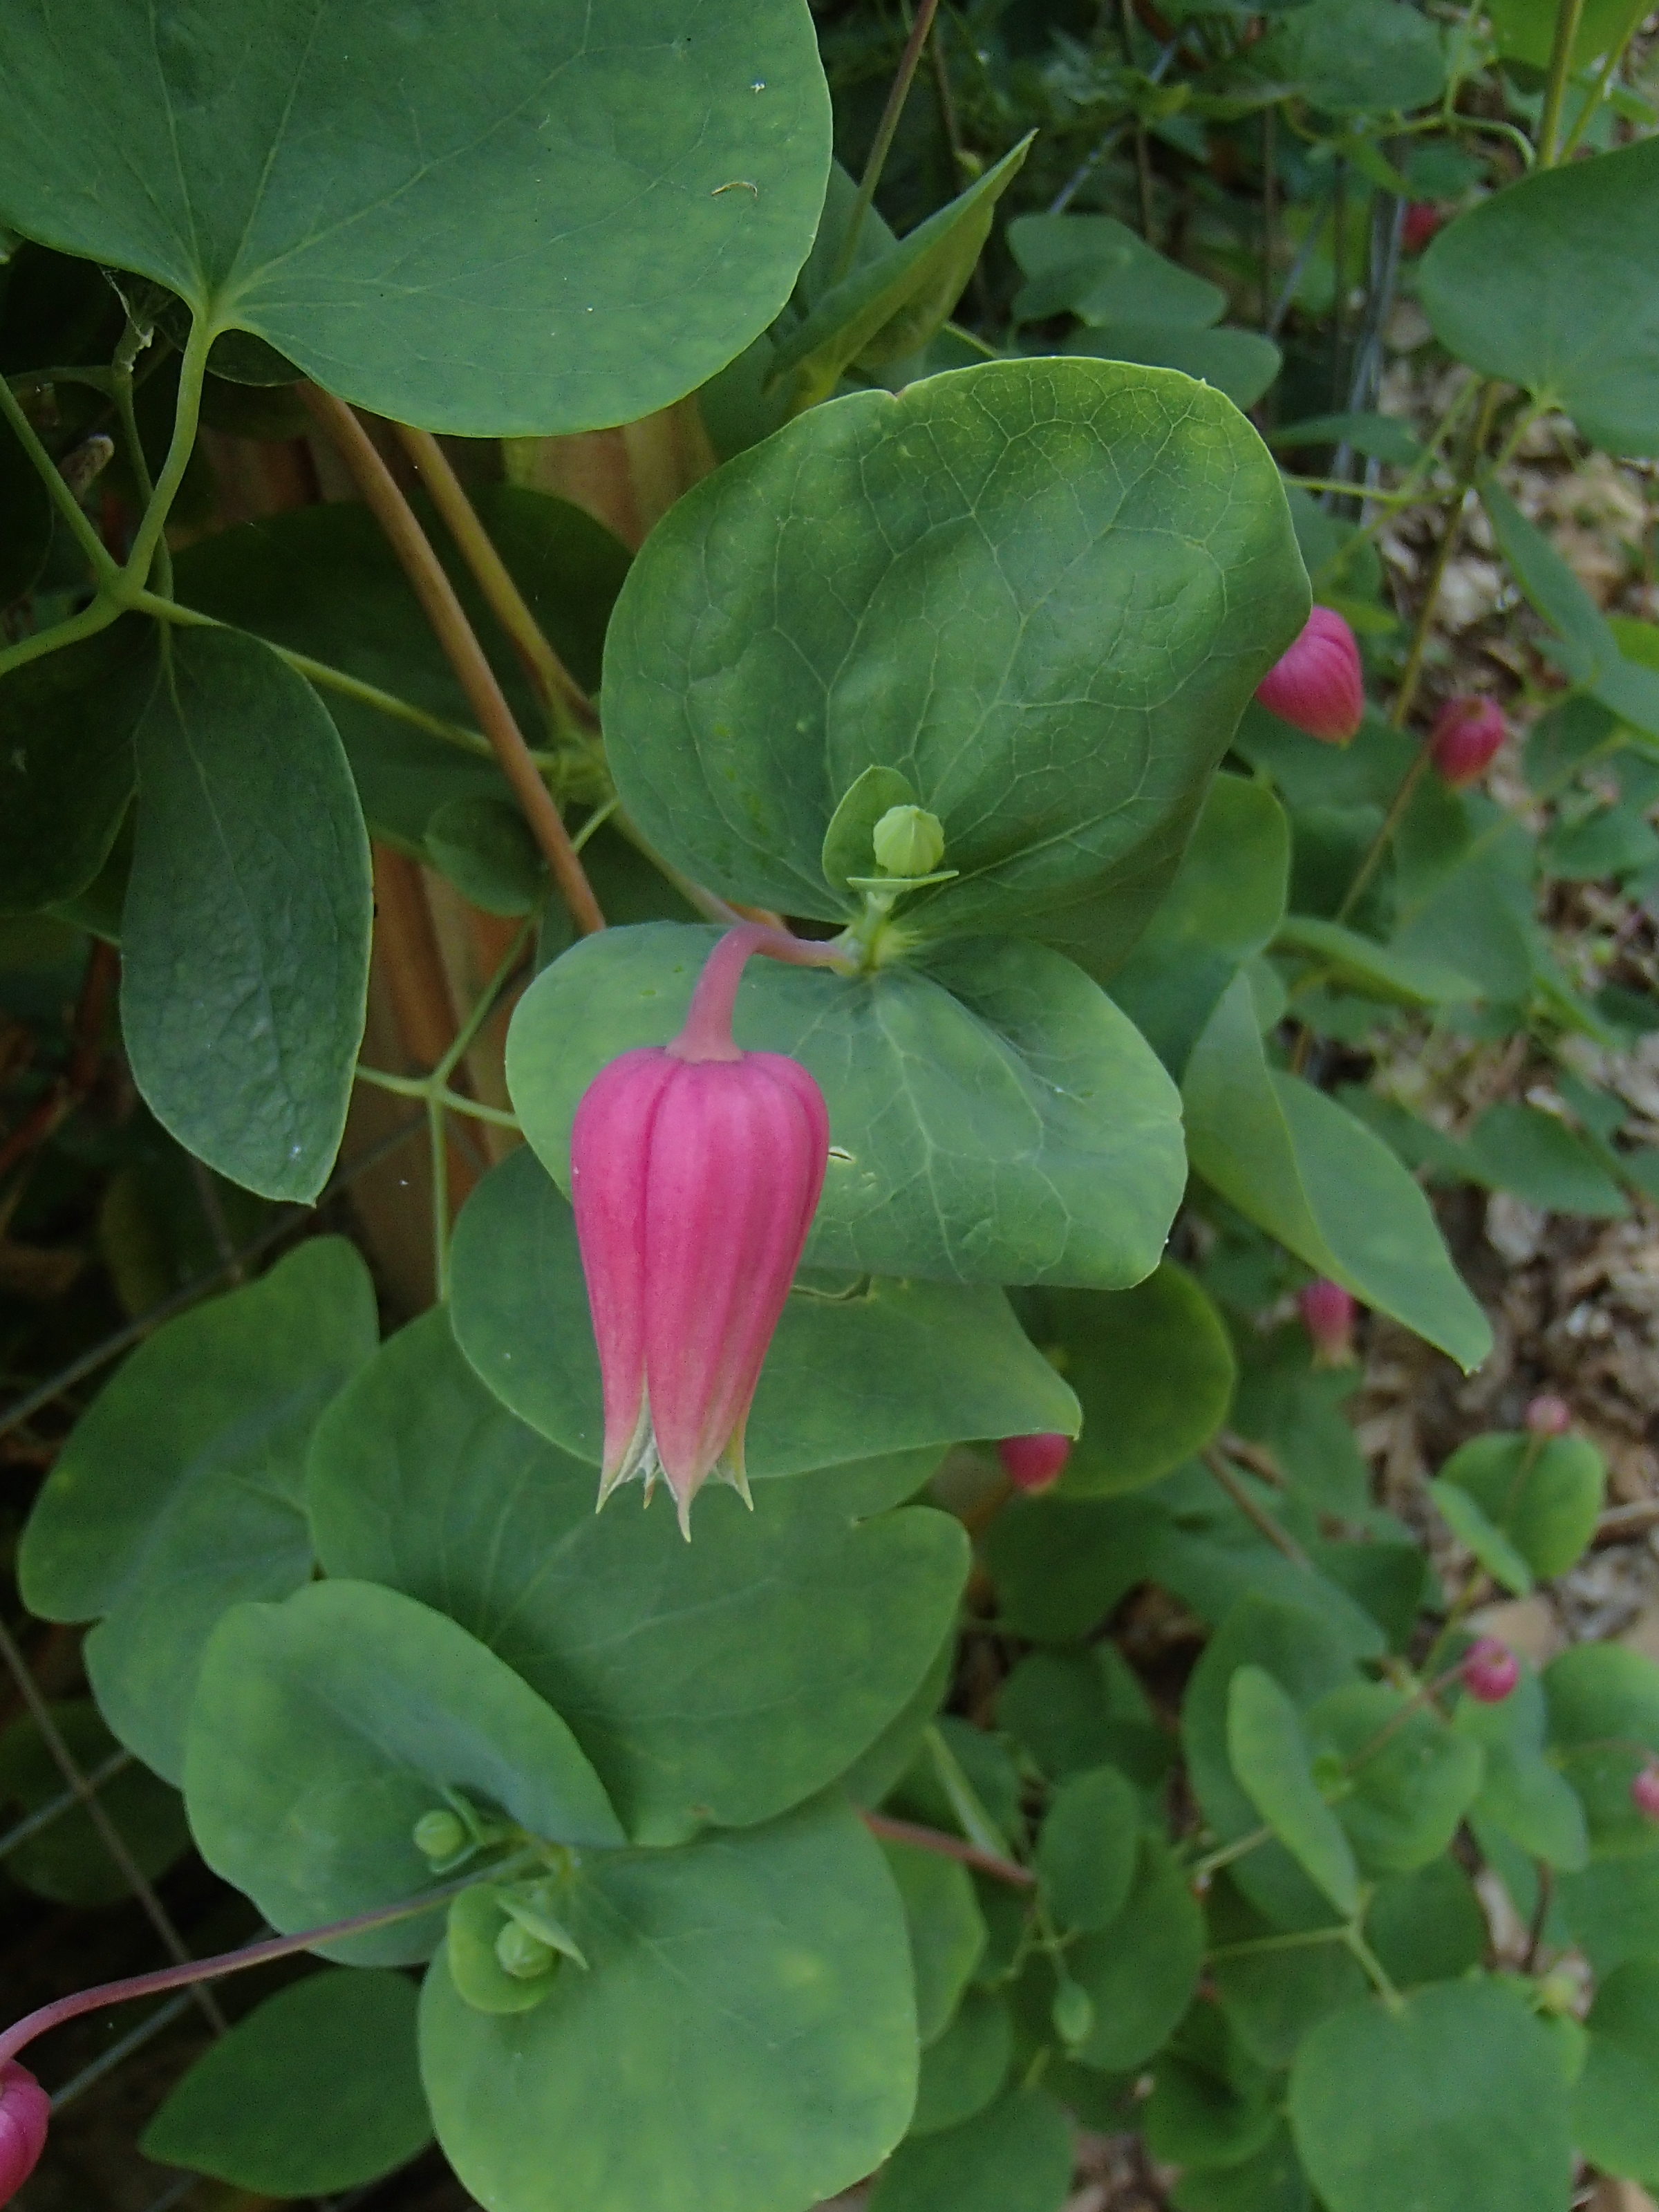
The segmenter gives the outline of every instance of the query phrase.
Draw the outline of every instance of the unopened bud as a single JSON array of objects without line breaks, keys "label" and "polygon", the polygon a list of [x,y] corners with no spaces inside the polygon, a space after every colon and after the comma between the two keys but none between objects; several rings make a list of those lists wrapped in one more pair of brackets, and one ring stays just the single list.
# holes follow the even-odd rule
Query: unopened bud
[{"label": "unopened bud", "polygon": [[1555,1437],[1566,1434],[1571,1426],[1571,1409],[1562,1398],[1553,1394],[1546,1393],[1534,1396],[1527,1406],[1524,1416],[1525,1428],[1535,1437]]},{"label": "unopened bud", "polygon": [[1346,745],[1358,731],[1364,712],[1363,672],[1358,645],[1349,623],[1335,611],[1316,605],[1300,635],[1257,687],[1255,697],[1268,710],[1301,731],[1324,742]]},{"label": "unopened bud", "polygon": [[1353,1329],[1357,1309],[1354,1298],[1345,1288],[1328,1279],[1321,1278],[1304,1286],[1297,1297],[1301,1317],[1314,1349],[1316,1364],[1332,1367],[1348,1364],[1354,1359]]},{"label": "unopened bud", "polygon": [[9,2203],[28,2179],[38,2162],[46,2139],[51,2108],[50,2099],[30,2072],[14,2059],[0,2065],[0,2207]]},{"label": "unopened bud", "polygon": [[451,1859],[465,1849],[470,1840],[466,1826],[454,1812],[434,1808],[419,1818],[413,1827],[412,1837],[416,1850],[431,1863],[441,1863]]},{"label": "unopened bud", "polygon": [[888,874],[901,877],[923,877],[938,868],[946,846],[942,825],[935,815],[915,805],[902,805],[890,808],[875,824],[872,840],[877,863]]},{"label": "unopened bud", "polygon": [[1072,1450],[1072,1440],[1059,1433],[1038,1433],[1002,1439],[998,1445],[999,1456],[1010,1480],[1021,1491],[1030,1493],[1046,1490],[1056,1481],[1063,1471]]},{"label": "unopened bud", "polygon": [[1479,1703],[1496,1705],[1505,1701],[1514,1692],[1520,1680],[1520,1665],[1514,1653],[1498,1638],[1482,1637],[1473,1645],[1462,1662],[1458,1674],[1466,1692]]},{"label": "unopened bud", "polygon": [[514,1919],[507,1919],[495,1937],[495,1958],[505,1972],[517,1979],[528,1980],[538,1978],[551,1972],[558,1958],[555,1949]]},{"label": "unopened bud", "polygon": [[1432,202],[1416,202],[1407,206],[1401,228],[1401,248],[1407,255],[1421,252],[1449,218],[1449,211]]},{"label": "unopened bud", "polygon": [[1632,1803],[1646,1819],[1659,1823],[1659,1765],[1650,1764],[1638,1771],[1631,1783],[1630,1794]]},{"label": "unopened bud", "polygon": [[1434,768],[1449,788],[1462,788],[1479,780],[1504,742],[1509,731],[1504,714],[1495,701],[1485,696],[1468,696],[1447,701],[1437,712],[1428,741]]},{"label": "unopened bud", "polygon": [[1051,2007],[1051,2019],[1057,2036],[1067,2046],[1076,2046],[1087,2039],[1095,2023],[1095,2007],[1087,1991],[1079,1984],[1068,1980],[1060,1984]]}]

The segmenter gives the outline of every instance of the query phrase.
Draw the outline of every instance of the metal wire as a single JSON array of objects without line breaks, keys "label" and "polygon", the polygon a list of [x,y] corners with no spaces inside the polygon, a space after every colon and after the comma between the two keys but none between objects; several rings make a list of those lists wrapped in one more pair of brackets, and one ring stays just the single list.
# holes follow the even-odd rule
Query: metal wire
[{"label": "metal wire", "polygon": [[[0,1838],[0,1861],[82,1802],[81,1793],[72,1787],[17,1823]],[[94,1791],[133,1762],[131,1753],[118,1749],[86,1778],[87,1787]]]}]

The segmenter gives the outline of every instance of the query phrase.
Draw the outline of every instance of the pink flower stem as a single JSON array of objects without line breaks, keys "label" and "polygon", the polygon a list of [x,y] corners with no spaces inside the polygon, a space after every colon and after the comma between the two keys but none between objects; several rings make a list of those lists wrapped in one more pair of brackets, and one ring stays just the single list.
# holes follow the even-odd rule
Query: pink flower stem
[{"label": "pink flower stem", "polygon": [[37,2037],[76,2017],[124,2002],[191,1985],[283,1958],[325,1942],[376,1929],[416,1916],[446,1900],[478,1878],[475,1874],[465,1881],[392,1906],[378,1908],[327,1925],[258,1942],[237,1950],[88,1988],[42,2006],[0,2033],[0,2066],[3,2066]]},{"label": "pink flower stem", "polygon": [[794,964],[848,968],[845,956],[826,943],[799,939],[763,925],[745,923],[726,933],[708,956],[695,988],[684,1029],[665,1049],[679,1059],[695,1062],[739,1060],[743,1056],[732,1035],[736,995],[744,967],[750,957],[757,954]]},{"label": "pink flower stem", "polygon": [[866,1811],[861,1815],[868,1830],[878,1838],[903,1844],[953,1859],[1014,1887],[1028,1888],[1035,1886],[1036,1877],[1031,1870],[945,1832],[917,1824]]}]

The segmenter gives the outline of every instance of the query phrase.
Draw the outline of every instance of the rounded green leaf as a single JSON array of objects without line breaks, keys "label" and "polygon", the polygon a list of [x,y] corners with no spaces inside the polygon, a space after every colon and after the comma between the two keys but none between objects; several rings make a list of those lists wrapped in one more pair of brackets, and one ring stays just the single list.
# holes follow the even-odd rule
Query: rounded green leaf
[{"label": "rounded green leaf", "polygon": [[79,895],[95,878],[109,854],[130,803],[136,781],[132,735],[155,689],[159,656],[153,625],[132,617],[109,629],[26,664],[0,678],[0,914],[21,914]]},{"label": "rounded green leaf", "polygon": [[1455,1539],[1494,1579],[1513,1594],[1522,1595],[1533,1589],[1534,1578],[1530,1565],[1501,1528],[1492,1522],[1472,1494],[1456,1485],[1430,1479],[1424,1484]]},{"label": "rounded green leaf", "polygon": [[[1076,1431],[1079,1416],[1073,1392],[1020,1329],[1001,1291],[988,1285],[944,1284],[880,1277],[850,1285],[807,1285],[789,1298],[768,1356],[745,1433],[745,1468],[751,1480],[978,1437]],[[599,1366],[571,1208],[527,1146],[513,1152],[479,1183],[458,1222],[452,1261],[452,1317],[458,1340],[477,1372],[505,1405],[564,1450],[598,1465],[604,1436]]]},{"label": "rounded green leaf", "polygon": [[1145,1789],[1158,1788],[1171,1760],[1172,1748],[1137,1677],[1114,1644],[1102,1640],[1085,1651],[1035,1651],[1020,1659],[1003,1686],[997,1706],[998,1724],[1014,1737],[1049,1779],[1059,1782],[1084,1770],[1110,1765]]},{"label": "rounded green leaf", "polygon": [[1322,1093],[1296,1078],[1268,1070],[1246,977],[1231,985],[1194,1048],[1182,1081],[1188,1146],[1194,1169],[1227,1199],[1316,1270],[1340,1282],[1363,1301],[1388,1313],[1471,1370],[1486,1357],[1492,1340],[1485,1316],[1454,1268],[1424,1194],[1382,1141]]},{"label": "rounded green leaf", "polygon": [[1455,1723],[1460,1732],[1480,1745],[1486,1759],[1481,1787],[1472,1810],[1476,1818],[1494,1824],[1533,1857],[1542,1859],[1561,1871],[1583,1868],[1589,1850],[1583,1807],[1575,1790],[1545,1751],[1548,1712],[1539,1676],[1524,1662],[1516,1691],[1499,1704],[1486,1704],[1465,1696],[1458,1704]]},{"label": "rounded green leaf", "polygon": [[1574,2089],[1574,2142],[1584,2156],[1605,2172],[1650,2183],[1659,2179],[1659,1963],[1640,1960],[1620,1966],[1601,1985],[1584,2024],[1589,2034],[1583,2070]]},{"label": "rounded green leaf", "polygon": [[422,2063],[440,2142],[466,2189],[495,2212],[774,2211],[809,2206],[863,2178],[902,2134],[915,2095],[917,2039],[903,1917],[878,1848],[850,1810],[823,1802],[767,1826],[710,1837],[678,1850],[619,1853],[594,1863],[572,1923],[590,1971],[561,1971],[549,1999],[526,2014],[492,2017],[462,2003],[441,1955],[429,1971],[421,2003]]},{"label": "rounded green leaf", "polygon": [[1644,1654],[1622,1646],[1605,1644],[1577,1645],[1550,1662],[1542,1677],[1549,1718],[1549,1741],[1559,1765],[1583,1803],[1594,1855],[1644,1853],[1659,1846],[1659,1829],[1632,1803],[1629,1784],[1645,1765],[1659,1759],[1659,1667]]},{"label": "rounded green leaf", "polygon": [[171,2093],[140,2139],[143,2154],[161,2164],[204,2172],[265,2197],[292,2199],[360,2187],[412,2159],[431,2140],[432,2126],[420,2080],[416,2040],[417,1992],[412,1982],[393,1972],[327,1969],[276,1992],[207,2050]]},{"label": "rounded green leaf", "polygon": [[949,2131],[927,2134],[902,2143],[878,2179],[870,2198],[871,2212],[1057,2212],[1069,2193],[1073,2160],[1073,2131],[1060,2106],[1040,2089],[1022,2087]]},{"label": "rounded green leaf", "polygon": [[[1247,1901],[1234,1878],[1246,1859],[1218,1875],[1206,1897],[1212,1948],[1208,1966],[1220,2006],[1243,2048],[1259,2063],[1276,2071],[1289,2064],[1308,2032],[1317,2021],[1364,1996],[1367,1985],[1364,1973],[1343,1939],[1341,1925],[1328,1901],[1306,1884],[1307,1910],[1268,1918]],[[1263,1941],[1286,1933],[1310,1936],[1319,1930],[1322,1940],[1276,1948]]]},{"label": "rounded green leaf", "polygon": [[386,1584],[442,1611],[481,1638],[565,1717],[636,1839],[676,1843],[708,1820],[737,1826],[769,1818],[840,1775],[902,1711],[927,1674],[951,1624],[966,1567],[966,1542],[953,1519],[929,1510],[884,1511],[925,1479],[928,1457],[854,1464],[832,1473],[758,1485],[752,1515],[731,1492],[714,1488],[701,1500],[692,1543],[683,1541],[665,1498],[642,1511],[636,1493],[620,1495],[596,1516],[597,1472],[554,1449],[489,1395],[454,1346],[442,1310],[424,1316],[390,1340],[319,1431],[312,1455],[309,1499],[322,1559],[330,1572]]},{"label": "rounded green leaf", "polygon": [[1447,74],[1438,28],[1427,16],[1384,0],[1314,0],[1286,15],[1260,55],[1257,65],[1271,78],[1291,81],[1312,105],[1333,114],[1407,111],[1425,106],[1439,97]]},{"label": "rounded green leaf", "polygon": [[904,1908],[915,1982],[918,2038],[925,2049],[945,2030],[987,1946],[987,1929],[967,1869],[951,1858],[903,1843],[887,1842],[882,1846]]},{"label": "rounded green leaf", "polygon": [[483,15],[459,0],[389,9],[376,0],[326,0],[300,12],[245,0],[152,18],[120,0],[93,0],[76,12],[76,68],[66,72],[55,0],[21,0],[7,17],[8,64],[0,103],[0,206],[25,234],[167,284],[215,329],[254,332],[327,387],[382,414],[467,435],[552,434],[632,420],[677,399],[743,349],[782,307],[812,240],[829,164],[830,107],[810,15],[793,0],[611,0],[601,27],[580,0],[506,0]]},{"label": "rounded green leaf", "polygon": [[1043,931],[1043,915],[1171,866],[1243,706],[1306,617],[1306,586],[1278,472],[1254,431],[1221,395],[1173,373],[1085,360],[990,362],[913,385],[901,395],[855,394],[817,409],[733,461],[677,504],[634,565],[607,641],[605,678],[609,752],[626,805],[658,848],[694,877],[731,896],[833,920],[854,910],[820,866],[825,833],[842,797],[871,766],[898,769],[943,827],[951,881],[907,901],[902,913],[927,935],[983,928]]},{"label": "rounded green leaf", "polygon": [[1490,1978],[1429,1984],[1405,1998],[1397,2012],[1373,2000],[1332,2016],[1312,2031],[1297,2056],[1290,2082],[1290,2116],[1297,2148],[1328,2212],[1562,2212],[1572,2174],[1566,2078],[1548,2034],[1516,1995]]},{"label": "rounded green leaf", "polygon": [[1373,1875],[1412,1873],[1447,1850],[1480,1787],[1485,1763],[1481,1747],[1472,1736],[1451,1728],[1437,1711],[1411,1702],[1407,1693],[1385,1682],[1346,1684],[1322,1698],[1307,1715],[1307,1735],[1316,1752],[1341,1763],[1346,1787],[1336,1802],[1337,1816],[1364,1872]]},{"label": "rounded green leaf", "polygon": [[300,1587],[312,1572],[312,1541],[302,1504],[305,1455],[317,1416],[376,1346],[374,1289],[361,1257],[343,1238],[308,1240],[256,1282],[195,1307],[157,1331],[133,1352],[76,1425],[41,1491],[19,1550],[20,1585],[29,1610],[51,1620],[101,1620],[85,1644],[87,1670],[105,1717],[123,1741],[170,1781],[182,1777],[185,1729],[204,1644],[223,1613],[246,1598],[278,1598]]},{"label": "rounded green leaf", "polygon": [[1083,1415],[1083,1431],[1065,1469],[1061,1491],[1069,1498],[1108,1495],[1140,1487],[1168,1473],[1207,1443],[1226,1417],[1237,1372],[1230,1335],[1212,1301],[1186,1271],[1167,1260],[1152,1276],[1127,1291],[1048,1291],[1034,1295],[1026,1309],[1027,1327],[1078,1395]]},{"label": "rounded green leaf", "polygon": [[1438,234],[1419,270],[1419,295],[1443,343],[1483,374],[1512,381],[1571,415],[1586,440],[1623,454],[1659,453],[1659,305],[1647,280],[1648,259],[1642,240],[1659,227],[1659,142],[1649,137],[1616,151],[1532,174],[1482,202]]},{"label": "rounded green leaf", "polygon": [[337,734],[311,687],[258,640],[235,631],[184,629],[165,639],[162,672],[137,729],[139,799],[133,866],[122,915],[122,1030],[134,1078],[150,1109],[180,1144],[229,1178],[267,1197],[310,1201],[328,1179],[340,1141],[363,1026],[373,912],[368,846],[361,808]]},{"label": "rounded green leaf", "polygon": [[[483,1810],[502,1813],[536,1837],[582,1849],[619,1845],[624,1838],[599,1783],[564,1722],[505,1663],[450,1620],[395,1591],[363,1582],[312,1583],[281,1605],[241,1605],[224,1617],[209,1645],[189,1725],[185,1784],[191,1823],[202,1854],[218,1874],[248,1892],[276,1928],[287,1933],[422,1894],[433,1879],[413,1841],[414,1824],[457,1789]],[[402,1963],[428,1957],[442,1930],[436,1910],[327,1947],[327,1954],[354,1963]]]},{"label": "rounded green leaf", "polygon": [[1144,1836],[1133,1887],[1122,1910],[1108,1929],[1085,1936],[1065,1953],[1068,1974],[1085,1990],[1094,2005],[1094,2025],[1073,2054],[1079,2062],[1103,2071],[1121,2072],[1137,2067],[1159,2047],[1188,2008],[1198,1979],[1205,1942],[1203,1917],[1183,1869],[1161,1841]]},{"label": "rounded green leaf", "polygon": [[1518,1551],[1535,1575],[1547,1578],[1566,1573],[1588,1547],[1604,1501],[1607,1475],[1602,1456],[1588,1439],[1575,1436],[1540,1438],[1522,1434],[1493,1434],[1474,1438],[1458,1449],[1441,1468],[1438,1495],[1449,1484],[1468,1492]]},{"label": "rounded green leaf", "polygon": [[1111,977],[1110,992],[1178,1079],[1193,1045],[1239,967],[1267,946],[1284,915],[1290,854],[1290,828],[1284,809],[1267,784],[1224,772],[1215,778],[1168,891],[1127,961]]},{"label": "rounded green leaf", "polygon": [[1247,1663],[1234,1673],[1228,1689],[1227,1752],[1235,1777],[1267,1825],[1341,1914],[1352,1915],[1358,1904],[1358,1877],[1352,1845],[1315,1779],[1309,1741],[1295,1705],[1273,1677],[1259,1666]]},{"label": "rounded green leaf", "polygon": [[908,2134],[913,2138],[957,2127],[989,2104],[1006,2082],[1013,2052],[1012,2024],[1006,1999],[997,1992],[970,1988],[942,2034],[922,2051],[916,2104]]},{"label": "rounded green leaf", "polygon": [[1042,1826],[1036,1862],[1044,1902],[1061,1929],[1102,1929],[1116,1918],[1127,1898],[1136,1874],[1141,1815],[1140,1795],[1131,1782],[1113,1765],[1102,1765],[1072,1775],[1058,1787]]},{"label": "rounded green leaf", "polygon": [[[6,1875],[23,1888],[56,1903],[82,1906],[102,1905],[130,1899],[132,1889],[126,1871],[117,1864],[91,1815],[81,1806],[70,1806],[10,1845],[0,1861]],[[98,1783],[99,1801],[113,1822],[132,1859],[146,1879],[156,1878],[188,1849],[191,1838],[178,1793],[138,1765],[129,1764]],[[26,1818],[61,1802],[65,1791],[64,1774],[33,1715],[23,1712],[0,1735],[0,1805]],[[118,1745],[89,1700],[55,1701],[50,1709],[53,1724],[82,1773],[93,1778],[121,1754]]]},{"label": "rounded green leaf", "polygon": [[[976,939],[940,952],[924,971],[902,963],[854,978],[763,960],[750,962],[738,997],[738,1042],[797,1056],[820,1081],[829,1106],[834,1152],[805,1256],[815,1267],[962,1281],[1054,1281],[1113,1288],[1141,1279],[1157,1263],[1186,1181],[1176,1091],[1148,1047],[1098,987],[1057,953],[1009,939]],[[602,1065],[632,1046],[666,1043],[678,1030],[715,931],[657,923],[589,937],[544,971],[520,1001],[507,1040],[507,1079],[527,1137],[554,1179],[568,1184],[569,1127],[580,1097]]]},{"label": "rounded green leaf", "polygon": [[[1304,1713],[1328,1692],[1355,1680],[1354,1662],[1380,1648],[1380,1636],[1368,1646],[1357,1644],[1331,1617],[1299,1605],[1253,1593],[1241,1598],[1205,1648],[1188,1680],[1181,1723],[1190,1781],[1206,1819],[1224,1844],[1257,1830],[1263,1817],[1234,1771],[1229,1754],[1229,1690],[1236,1671],[1245,1665],[1263,1669],[1286,1692],[1297,1711]],[[1268,1843],[1242,1857],[1229,1869],[1231,1881],[1253,1906],[1286,1925],[1319,1925],[1331,1917],[1323,1895],[1279,1845]]]},{"label": "rounded green leaf", "polygon": [[1366,1907],[1364,1936],[1389,1978],[1401,1988],[1454,1978],[1484,1963],[1491,1941],[1485,1911],[1469,1876],[1454,1857],[1449,1855],[1432,1859],[1409,1874],[1390,1875],[1377,1884]]}]

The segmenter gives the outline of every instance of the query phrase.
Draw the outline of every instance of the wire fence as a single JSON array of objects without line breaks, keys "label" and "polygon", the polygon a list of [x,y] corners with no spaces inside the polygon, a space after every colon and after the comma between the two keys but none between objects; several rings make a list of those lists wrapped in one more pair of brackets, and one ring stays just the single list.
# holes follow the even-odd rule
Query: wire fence
[{"label": "wire fence", "polygon": [[[62,1790],[0,1832],[0,1871],[24,1845],[38,1844],[67,1817],[84,1814],[119,1880],[122,1893],[144,1916],[150,1941],[173,1963],[223,1947],[220,1940],[196,1948],[142,1864],[104,1793],[137,1763],[124,1749],[83,1766],[63,1729],[19,1634],[0,1618],[0,1663],[63,1784]],[[0,1436],[16,1431],[63,1401],[164,1322],[222,1285],[235,1282],[283,1241],[318,1223],[319,1211],[428,1125],[421,1114],[388,1133],[338,1170],[314,1206],[286,1208],[239,1248],[220,1239],[218,1264],[40,1382],[0,1415]],[[155,2050],[171,2032],[180,2036],[180,2069],[204,2030],[217,2038],[229,2025],[214,1990],[200,1984],[155,2003],[128,2027],[126,2013],[90,2016],[94,2032],[113,2038],[58,2083],[51,2080],[51,2045],[45,2066],[55,2118],[109,2086],[140,2054]],[[308,2199],[319,2212],[349,2212],[373,2201],[388,2208],[416,2204],[433,2212],[469,2212],[470,2202],[433,2153],[417,2166],[337,2197]],[[203,2175],[155,2167],[161,2186],[146,2204],[138,2200],[138,2212],[173,2212],[203,2192],[202,2202],[223,2202],[224,2190]],[[241,1938],[249,1941],[270,1930],[250,1926]],[[82,2021],[80,2042],[84,2050],[88,2023]],[[153,1956],[137,1967],[165,1962]]]}]

